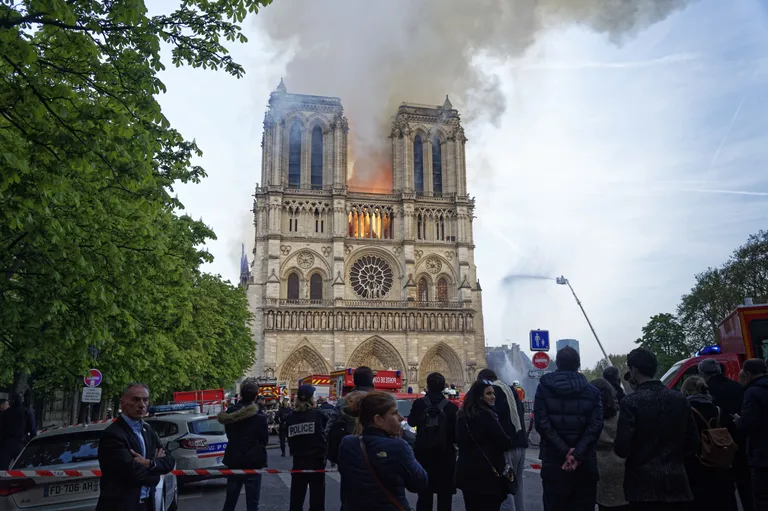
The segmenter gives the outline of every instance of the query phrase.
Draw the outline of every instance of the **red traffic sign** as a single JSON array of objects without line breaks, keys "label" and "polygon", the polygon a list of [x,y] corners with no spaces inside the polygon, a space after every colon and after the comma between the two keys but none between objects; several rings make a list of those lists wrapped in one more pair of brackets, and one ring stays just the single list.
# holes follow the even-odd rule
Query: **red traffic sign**
[{"label": "red traffic sign", "polygon": [[534,366],[539,369],[545,369],[549,366],[550,362],[550,357],[544,352],[538,352],[533,355],[532,361]]},{"label": "red traffic sign", "polygon": [[97,369],[93,368],[89,370],[89,374],[86,376],[84,378],[85,385],[88,387],[98,387],[103,379],[102,373]]}]

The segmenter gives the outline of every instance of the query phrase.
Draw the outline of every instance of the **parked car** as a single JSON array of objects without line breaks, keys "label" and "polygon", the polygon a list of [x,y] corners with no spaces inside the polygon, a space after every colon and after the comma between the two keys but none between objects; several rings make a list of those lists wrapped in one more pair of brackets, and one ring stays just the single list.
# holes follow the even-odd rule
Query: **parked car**
[{"label": "parked car", "polygon": [[[228,441],[226,435],[224,426],[218,422],[216,416],[199,413],[194,409],[187,411],[179,411],[163,412],[164,406],[151,407],[149,412],[154,414],[147,418],[146,422],[150,424],[157,433],[166,449],[171,452],[177,463],[176,468],[180,470],[212,469],[224,468],[222,461]],[[179,476],[179,484],[213,478],[211,476]]]},{"label": "parked car", "polygon": [[[81,425],[62,428],[41,433],[29,442],[11,466],[11,470],[49,470],[53,471],[74,470],[99,470],[98,447],[101,434],[111,424],[102,424]],[[16,478],[0,480],[0,511],[20,510],[34,508],[35,511],[61,511],[66,510],[89,511],[95,509],[99,497],[100,479],[95,477],[77,478],[55,477],[43,478]],[[155,509],[166,511],[176,511],[178,502],[178,491],[176,477],[172,474],[163,475],[156,490]]]}]

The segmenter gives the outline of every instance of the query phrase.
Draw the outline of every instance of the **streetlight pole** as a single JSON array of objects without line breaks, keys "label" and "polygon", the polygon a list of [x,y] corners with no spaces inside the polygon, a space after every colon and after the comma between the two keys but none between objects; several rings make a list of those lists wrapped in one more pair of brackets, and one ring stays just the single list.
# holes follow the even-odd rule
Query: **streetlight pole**
[{"label": "streetlight pole", "polygon": [[561,275],[561,276],[556,278],[556,283],[560,285],[567,285],[571,291],[587,322],[602,352],[607,363],[608,367],[612,367],[613,365],[600,340],[591,322],[588,317],[582,304],[571,285],[568,279]]}]

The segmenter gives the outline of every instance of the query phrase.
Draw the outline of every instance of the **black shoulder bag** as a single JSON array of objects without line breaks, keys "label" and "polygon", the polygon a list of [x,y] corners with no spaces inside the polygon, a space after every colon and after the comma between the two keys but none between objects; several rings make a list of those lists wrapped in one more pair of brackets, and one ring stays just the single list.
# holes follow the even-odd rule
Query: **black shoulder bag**
[{"label": "black shoulder bag", "polygon": [[473,435],[471,429],[469,419],[465,417],[465,421],[468,433],[471,439],[487,462],[493,473],[498,479],[501,490],[504,494],[510,494],[515,495],[518,490],[518,480],[513,468],[510,465],[506,464],[501,474],[497,470]]}]

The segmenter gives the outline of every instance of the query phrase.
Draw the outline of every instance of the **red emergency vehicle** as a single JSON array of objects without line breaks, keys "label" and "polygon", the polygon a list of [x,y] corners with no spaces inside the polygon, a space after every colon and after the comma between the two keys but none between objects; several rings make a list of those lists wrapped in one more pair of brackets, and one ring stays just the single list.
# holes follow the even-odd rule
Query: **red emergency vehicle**
[{"label": "red emergency vehicle", "polygon": [[[354,387],[353,374],[354,376],[354,368],[347,368],[342,370],[333,372],[330,375],[331,386],[330,391],[332,399],[337,399],[349,393]],[[391,392],[398,392],[402,390],[402,375],[400,370],[374,370],[374,389]]]},{"label": "red emergency vehicle", "polygon": [[224,389],[209,389],[205,390],[181,391],[173,393],[173,404],[186,403],[194,403],[199,405],[201,413],[217,413],[225,409],[226,394]]},{"label": "red emergency vehicle", "polygon": [[691,376],[698,375],[698,363],[707,358],[712,358],[718,361],[727,377],[734,380],[738,380],[738,375],[744,361],[751,358],[768,358],[768,304],[756,305],[749,304],[738,307],[725,318],[718,326],[718,338],[719,344],[702,349],[696,356],[677,362],[662,376],[661,380],[667,387],[679,390],[684,380]]},{"label": "red emergency vehicle", "polygon": [[330,375],[314,374],[305,377],[299,380],[299,385],[311,385],[315,387],[315,397],[321,397],[328,398],[331,393],[331,379]]}]

